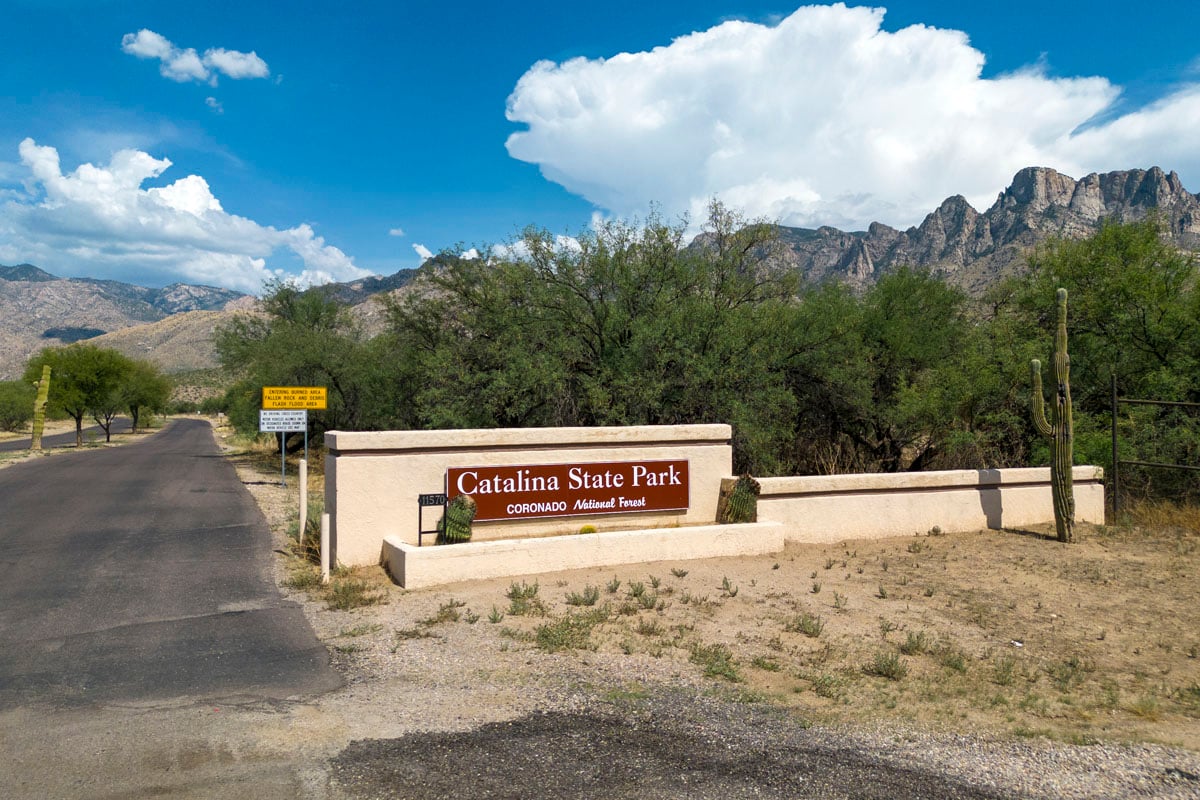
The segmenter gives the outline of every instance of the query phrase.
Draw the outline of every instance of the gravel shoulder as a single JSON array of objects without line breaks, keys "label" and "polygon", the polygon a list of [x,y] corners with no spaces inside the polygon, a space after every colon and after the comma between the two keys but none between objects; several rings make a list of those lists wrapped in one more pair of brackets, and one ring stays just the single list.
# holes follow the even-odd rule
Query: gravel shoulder
[{"label": "gravel shoulder", "polygon": [[[288,598],[300,604],[347,686],[286,714],[306,757],[316,759],[304,797],[534,796],[693,797],[867,797],[1200,798],[1200,758],[1194,748],[1195,718],[1167,709],[1145,721],[1149,735],[1106,732],[1103,715],[1139,720],[1124,707],[1088,707],[1095,735],[1073,744],[1052,727],[1013,732],[929,693],[928,687],[959,679],[931,658],[906,659],[914,671],[908,689],[843,670],[834,674],[846,682],[840,700],[819,696],[796,669],[752,668],[773,658],[816,658],[819,648],[788,644],[774,651],[783,611],[809,607],[813,574],[834,555],[793,547],[775,559],[721,559],[606,570],[569,571],[532,577],[548,607],[544,615],[511,615],[508,581],[482,581],[408,592],[392,585],[378,568],[355,575],[385,602],[338,612],[311,592],[284,588]],[[552,651],[536,639],[546,625],[587,611],[563,604],[565,595],[618,578],[625,588],[658,575],[668,602],[660,622],[636,614],[596,628],[589,646]],[[288,489],[219,434],[275,532],[277,581],[285,587],[294,574],[286,531],[298,501],[291,472]],[[876,628],[875,606],[844,587],[853,611],[843,615],[825,609],[827,654],[854,660],[904,636],[844,628],[857,616],[859,627]],[[738,657],[740,681],[705,675],[684,646],[666,645],[672,625],[693,626],[678,636],[728,648]],[[891,558],[893,577],[909,539],[847,549],[846,588],[857,581],[850,552],[869,568]],[[888,612],[903,633],[938,624],[928,611],[914,611],[915,599]],[[1184,687],[1197,678],[1183,635],[1168,679]],[[1051,726],[1064,698],[1051,697],[1053,675],[1032,676],[1045,697],[1044,720]],[[645,764],[647,773],[608,770],[605,784],[594,765],[607,757]],[[1047,633],[1028,621],[1029,647],[1043,635],[1073,635],[1047,611]],[[998,657],[964,632],[957,646],[980,662]],[[948,536],[931,543],[935,550],[969,549],[967,541]],[[983,581],[965,601],[988,605]],[[825,605],[833,601],[832,577],[822,575]],[[562,769],[546,773],[545,762],[554,753]],[[650,637],[636,631],[654,624],[664,628]],[[682,623],[685,592],[693,599]],[[1109,644],[1124,633],[1108,628]],[[1001,624],[991,638],[1011,635]]]}]

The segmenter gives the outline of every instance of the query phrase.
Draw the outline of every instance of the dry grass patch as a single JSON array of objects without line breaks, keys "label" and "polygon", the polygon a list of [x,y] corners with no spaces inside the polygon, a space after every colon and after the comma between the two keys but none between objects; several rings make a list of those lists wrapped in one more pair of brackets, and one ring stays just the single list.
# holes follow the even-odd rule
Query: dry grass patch
[{"label": "dry grass patch", "polygon": [[[1195,568],[1200,512],[1154,507],[1147,514],[1158,526],[1081,527],[1081,542],[1066,546],[1052,540],[1050,527],[1033,531],[993,531],[789,547],[781,556],[689,562],[651,589],[637,569],[563,573],[562,592],[538,595],[538,617],[508,616],[507,643],[557,652],[570,648],[657,659],[723,681],[736,681],[749,692],[827,723],[856,723],[894,717],[934,727],[1056,737],[1067,741],[1150,740],[1200,748],[1200,587]],[[596,595],[602,585],[611,607],[585,618],[579,614],[579,599]],[[502,605],[518,588],[528,594],[533,585],[517,583],[485,602]],[[812,573],[820,574],[823,591],[812,592]]]}]

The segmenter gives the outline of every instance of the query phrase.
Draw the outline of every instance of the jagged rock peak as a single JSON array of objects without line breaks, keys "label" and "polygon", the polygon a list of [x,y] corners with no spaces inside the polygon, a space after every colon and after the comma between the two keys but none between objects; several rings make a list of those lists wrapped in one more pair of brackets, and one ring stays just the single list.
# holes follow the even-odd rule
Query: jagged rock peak
[{"label": "jagged rock peak", "polygon": [[[1169,207],[1197,197],[1186,191],[1176,171],[1167,172],[1156,166],[1149,169],[1135,169],[1102,173],[1091,173],[1078,180],[1047,167],[1027,167],[1016,173],[1009,187],[998,195],[996,206],[1024,206],[1033,211],[1040,211],[1051,206],[1089,206],[1099,199],[1101,207],[1110,207],[1116,204],[1147,208]],[[1090,196],[1093,203],[1083,201]]]},{"label": "jagged rock peak", "polygon": [[1067,205],[1076,188],[1076,180],[1047,167],[1027,167],[1017,172],[1010,185],[1000,196],[1001,201],[1007,200],[1013,203],[1030,206],[1035,209],[1040,210],[1050,205]]}]

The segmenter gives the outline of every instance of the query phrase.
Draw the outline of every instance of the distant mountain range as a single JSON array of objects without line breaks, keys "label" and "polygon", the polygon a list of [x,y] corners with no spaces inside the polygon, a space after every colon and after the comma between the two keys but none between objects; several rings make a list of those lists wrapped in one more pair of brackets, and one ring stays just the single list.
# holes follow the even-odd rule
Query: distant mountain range
[{"label": "distant mountain range", "polygon": [[[980,213],[961,196],[949,197],[919,225],[903,231],[875,222],[865,231],[846,232],[830,227],[811,229],[780,227],[784,263],[812,282],[838,280],[863,289],[902,264],[925,268],[976,296],[1003,277],[1022,270],[1028,249],[1049,237],[1082,238],[1092,233],[1103,220],[1136,221],[1153,212],[1161,215],[1173,241],[1181,248],[1200,251],[1200,198],[1184,189],[1177,174],[1156,168],[1093,174],[1077,180],[1047,168],[1032,167],[1021,170],[988,210]],[[254,309],[254,298],[225,288],[176,284],[156,290],[115,281],[56,277],[31,264],[0,266],[0,380],[18,377],[28,357],[43,347],[88,339],[155,362],[169,373],[208,368],[216,365],[211,331],[237,311]],[[324,287],[352,309],[370,331],[382,325],[379,306],[369,300],[378,293],[399,291],[411,281],[417,270],[402,270],[388,277],[373,277]]]},{"label": "distant mountain range", "polygon": [[56,346],[95,337],[105,333],[152,323],[187,312],[223,310],[253,300],[242,293],[217,287],[174,284],[157,290],[114,281],[83,278],[60,278],[29,264],[0,267],[0,380],[18,377],[30,355],[47,346]]}]

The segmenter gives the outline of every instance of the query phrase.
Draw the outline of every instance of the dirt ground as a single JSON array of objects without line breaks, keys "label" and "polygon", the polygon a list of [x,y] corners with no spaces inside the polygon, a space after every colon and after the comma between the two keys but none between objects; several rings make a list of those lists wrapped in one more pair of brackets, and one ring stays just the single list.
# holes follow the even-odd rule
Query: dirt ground
[{"label": "dirt ground", "polygon": [[[1200,750],[1200,587],[1197,574],[1200,511],[1143,508],[1144,524],[1115,527],[1081,526],[1077,544],[1054,542],[1052,529],[941,533],[830,545],[791,545],[775,556],[685,561],[571,571],[410,591],[394,586],[379,567],[345,571],[326,589],[313,585],[312,568],[297,559],[280,557],[281,582],[308,590],[309,617],[343,671],[375,677],[428,657],[432,668],[553,671],[585,666],[633,697],[653,682],[684,683],[742,701],[792,709],[818,725],[864,729],[900,724],[921,730],[1017,737],[1043,737],[1068,742],[1153,742]],[[265,481],[250,485],[277,531],[295,528],[295,491]],[[321,492],[321,476],[314,475],[313,493]],[[331,601],[350,610],[328,610]]]}]

